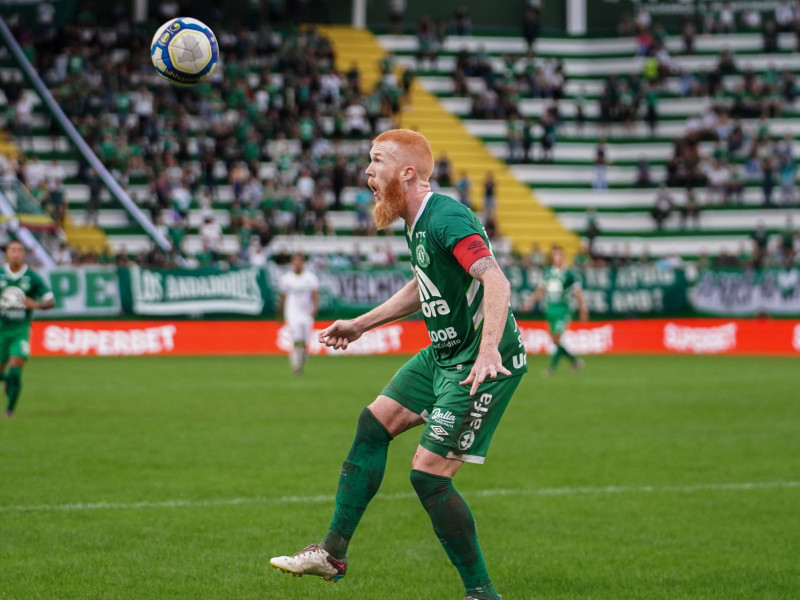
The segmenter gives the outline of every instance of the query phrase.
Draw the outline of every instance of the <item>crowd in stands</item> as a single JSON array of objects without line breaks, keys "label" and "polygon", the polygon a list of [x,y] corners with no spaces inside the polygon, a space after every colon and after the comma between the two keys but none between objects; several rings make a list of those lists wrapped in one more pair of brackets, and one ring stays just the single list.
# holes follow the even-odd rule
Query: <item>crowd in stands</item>
[{"label": "crowd in stands", "polygon": [[[135,27],[122,13],[115,22],[100,28],[93,13],[83,12],[77,22],[57,30],[29,27],[21,20],[14,23],[14,34],[32,58],[36,68],[75,127],[125,189],[143,181],[149,188],[148,194],[132,193],[133,199],[149,212],[154,223],[166,233],[176,249],[172,256],[155,251],[139,259],[157,264],[193,264],[219,260],[221,230],[211,210],[220,203],[219,182],[228,183],[234,195],[229,206],[231,229],[241,240],[239,253],[223,258],[236,263],[249,263],[251,253],[267,245],[276,233],[330,233],[326,211],[343,209],[342,191],[348,186],[366,187],[361,174],[370,139],[399,113],[405,81],[395,76],[389,63],[375,89],[364,89],[356,65],[344,72],[337,71],[330,42],[313,27],[273,29],[268,22],[234,29],[214,25],[224,60],[210,82],[189,89],[172,86],[159,79],[150,61],[149,45],[155,23]],[[66,213],[63,192],[54,191],[53,176],[40,176],[35,153],[30,153],[10,167],[61,223]],[[2,86],[11,107],[16,110],[14,130],[24,149],[29,149],[30,123],[21,118],[34,112],[28,96],[19,93],[19,79],[8,79]],[[193,258],[182,251],[191,209],[203,212],[203,250]],[[100,188],[95,173],[81,159],[76,180],[90,187],[88,223],[96,222]],[[359,214],[359,225],[367,234],[369,227]]]},{"label": "crowd in stands", "polygon": [[[157,22],[134,26],[120,5],[112,23],[99,27],[97,17],[84,9],[77,22],[56,30],[45,23],[13,22],[14,33],[69,118],[119,182],[128,190],[144,181],[149,191],[131,194],[175,247],[173,252],[80,254],[63,246],[60,261],[175,266],[263,264],[268,258],[264,249],[278,233],[330,234],[329,211],[346,210],[344,189],[355,188],[356,233],[374,234],[367,210],[371,200],[362,172],[370,137],[397,119],[415,72],[408,70],[397,77],[391,54],[381,64],[383,75],[374,89],[365,89],[356,66],[339,73],[329,41],[314,28],[272,27],[270,19],[255,18],[233,29],[214,22],[224,60],[217,75],[208,83],[190,89],[176,88],[158,79],[149,59],[149,42]],[[741,68],[732,49],[723,49],[714,68],[707,72],[688,71],[666,48],[666,30],[641,4],[635,16],[621,21],[618,34],[632,37],[644,68],[638,75],[608,78],[598,99],[598,124],[607,131],[645,121],[654,135],[659,129],[658,104],[670,78],[678,79],[681,96],[711,98],[709,110],[688,120],[684,135],[676,138],[663,175],[654,174],[646,158],[640,159],[634,185],[655,188],[653,218],[659,230],[678,213],[682,227],[698,227],[703,205],[740,203],[746,183],[760,181],[764,206],[794,206],[797,201],[795,158],[790,137],[776,139],[767,121],[794,104],[799,90],[792,71],[756,73]],[[536,56],[540,12],[536,2],[528,2],[520,25],[527,52],[503,57],[503,69],[493,69],[485,49],[458,52],[453,73],[454,95],[472,97],[471,118],[506,119],[509,162],[552,161],[564,118],[560,109],[568,75],[561,60]],[[764,31],[764,52],[777,51],[776,32],[800,32],[799,4],[785,2],[764,22],[759,11],[736,12],[725,4],[718,11],[709,3],[682,24],[683,55],[695,53],[695,36],[741,29]],[[21,179],[60,225],[67,216],[63,170],[56,161],[43,165],[32,151],[2,165],[3,176]],[[418,70],[435,69],[437,54],[447,36],[470,35],[473,27],[467,9],[459,6],[449,19],[421,18],[416,26]],[[9,105],[7,120],[23,149],[31,149],[34,107],[18,79],[4,76],[2,87]],[[470,206],[471,183],[463,174],[455,175],[445,155],[437,157],[436,184],[452,189],[461,201]],[[96,224],[104,186],[88,164],[80,160],[76,180],[89,186],[86,222]],[[609,153],[602,139],[595,150],[593,188],[608,188]],[[192,255],[183,250],[191,212],[200,210],[202,250]],[[213,211],[222,204],[229,211],[231,232],[239,237],[238,252],[222,250],[223,229]],[[483,185],[486,227],[494,235],[494,180],[489,175]],[[404,32],[405,0],[389,0],[392,32]],[[544,98],[550,102],[537,118],[523,115],[518,103],[525,98]],[[584,92],[573,98],[576,129],[586,124]],[[604,257],[588,250],[591,262],[617,263],[620,252]],[[588,214],[590,240],[601,235],[595,216]],[[344,257],[319,257],[318,264],[343,264]],[[481,92],[471,92],[468,77],[483,80]],[[220,197],[219,182],[230,185],[232,200]],[[163,4],[158,19],[169,18],[174,3]],[[713,154],[705,155],[700,143],[714,142]],[[54,122],[51,131],[55,151],[60,132]],[[683,202],[676,201],[673,189],[686,190]],[[731,85],[726,75],[742,75]],[[361,258],[355,264],[369,264],[372,258]],[[760,119],[755,127],[742,120]],[[367,256],[386,254],[386,247]]]}]

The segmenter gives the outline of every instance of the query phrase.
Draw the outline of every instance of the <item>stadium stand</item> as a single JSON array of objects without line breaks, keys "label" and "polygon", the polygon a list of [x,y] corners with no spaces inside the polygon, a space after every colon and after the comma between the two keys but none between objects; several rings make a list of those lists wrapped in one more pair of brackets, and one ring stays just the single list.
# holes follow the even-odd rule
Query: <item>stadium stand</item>
[{"label": "stadium stand", "polygon": [[[748,253],[757,222],[776,238],[797,220],[796,160],[800,130],[795,78],[800,70],[793,34],[779,34],[769,48],[762,33],[707,35],[688,43],[678,32],[658,32],[647,51],[642,36],[594,39],[539,38],[531,55],[523,38],[449,34],[431,46],[413,35],[379,35],[337,27],[219,32],[224,62],[213,84],[186,91],[173,89],[157,77],[146,54],[149,30],[122,23],[102,37],[90,26],[71,25],[44,42],[20,25],[14,34],[26,43],[38,71],[78,129],[134,199],[182,252],[169,257],[156,251],[147,235],[111,197],[53,124],[52,116],[24,83],[7,53],[0,57],[5,122],[22,152],[5,160],[5,174],[40,182],[30,187],[76,248],[64,260],[116,260],[195,265],[210,260],[249,261],[251,252],[281,253],[299,248],[334,254],[385,243],[395,255],[407,252],[399,224],[384,236],[370,238],[363,179],[359,175],[373,133],[396,125],[418,128],[430,138],[437,158],[449,163],[452,173],[440,173],[442,189],[458,198],[462,178],[468,178],[472,206],[482,214],[500,249],[521,254],[558,243],[577,253],[579,236],[598,254],[697,257]],[[484,180],[491,171],[497,188],[496,208],[484,206]],[[80,240],[77,225],[97,226],[104,236]],[[63,173],[49,182],[35,173]]]},{"label": "stadium stand", "polygon": [[[541,203],[555,210],[562,224],[585,237],[591,208],[594,212],[597,251],[609,253],[626,245],[635,254],[666,255],[676,253],[688,258],[707,253],[738,252],[748,244],[756,221],[777,233],[796,212],[795,182],[787,183],[785,196],[779,196],[776,176],[772,200],[765,202],[762,167],[748,154],[764,127],[767,153],[779,156],[782,151],[795,160],[800,123],[795,101],[798,64],[794,34],[780,34],[777,53],[764,53],[761,33],[704,36],[696,41],[693,55],[684,54],[681,36],[666,36],[668,71],[650,85],[646,77],[648,56],[637,56],[636,38],[568,40],[538,39],[535,56],[528,58],[522,38],[454,36],[445,39],[435,61],[419,61],[415,36],[382,35],[379,40],[401,66],[418,69],[417,80],[437,97],[494,155],[507,161],[516,177],[529,185]],[[659,183],[666,183],[677,140],[697,130],[700,164],[693,192],[700,209],[699,222],[679,217],[687,189],[677,181],[669,181],[675,209],[660,228],[652,216]],[[746,138],[733,153],[724,147],[725,158],[738,172],[742,188],[733,194],[715,194],[708,178],[715,158],[734,120],[743,128]],[[558,124],[551,161],[542,161],[540,148],[545,126],[539,117],[557,106]],[[604,113],[603,104],[612,86],[629,95],[633,114],[627,119]],[[778,108],[761,122],[758,115],[737,113],[743,95],[751,95],[760,103],[770,101]],[[711,94],[707,83],[717,71],[721,55],[735,48],[736,72],[720,75],[721,87]],[[512,121],[530,129],[526,161],[509,141]],[[595,161],[598,145],[603,140],[606,156],[605,183],[597,186]],[[647,123],[646,96],[651,85],[657,95],[657,121],[652,127]],[[770,88],[756,96],[748,80]],[[642,166],[648,175],[646,181],[637,181]],[[554,80],[556,89],[548,89],[547,80]]]}]

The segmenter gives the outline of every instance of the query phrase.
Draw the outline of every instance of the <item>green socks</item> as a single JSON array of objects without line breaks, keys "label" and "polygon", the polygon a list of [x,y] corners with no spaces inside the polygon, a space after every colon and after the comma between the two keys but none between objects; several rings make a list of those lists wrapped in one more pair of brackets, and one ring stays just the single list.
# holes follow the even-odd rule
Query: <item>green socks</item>
[{"label": "green socks", "polygon": [[549,369],[552,371],[554,371],[559,361],[562,356],[567,357],[570,361],[574,363],[576,359],[563,345],[557,343],[555,352],[551,358]]},{"label": "green socks", "polygon": [[4,379],[6,383],[6,391],[8,398],[7,412],[13,412],[17,403],[21,389],[21,369],[17,367],[10,367],[5,373]]},{"label": "green socks", "polygon": [[476,598],[493,600],[499,597],[490,580],[478,541],[474,518],[467,504],[454,487],[451,478],[438,476],[412,469],[410,477],[413,486],[432,522],[434,531],[462,579],[468,594]]},{"label": "green socks", "polygon": [[336,558],[341,559],[346,556],[349,542],[369,503],[381,485],[386,465],[389,443],[393,438],[373,414],[366,407],[359,416],[355,438],[349,453],[342,466],[336,497],[336,505],[328,533],[322,543],[322,547]]}]

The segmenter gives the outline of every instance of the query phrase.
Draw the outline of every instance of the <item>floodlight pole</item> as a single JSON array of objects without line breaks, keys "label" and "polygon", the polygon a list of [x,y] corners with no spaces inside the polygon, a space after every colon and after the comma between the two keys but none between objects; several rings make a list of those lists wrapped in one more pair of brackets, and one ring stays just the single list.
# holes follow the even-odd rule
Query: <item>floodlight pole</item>
[{"label": "floodlight pole", "polygon": [[366,0],[353,0],[352,5],[352,26],[357,29],[366,29],[366,14],[367,10],[366,5]]},{"label": "floodlight pole", "polygon": [[587,15],[586,0],[567,0],[566,6],[567,32],[571,35],[582,35],[586,34],[587,28]]}]

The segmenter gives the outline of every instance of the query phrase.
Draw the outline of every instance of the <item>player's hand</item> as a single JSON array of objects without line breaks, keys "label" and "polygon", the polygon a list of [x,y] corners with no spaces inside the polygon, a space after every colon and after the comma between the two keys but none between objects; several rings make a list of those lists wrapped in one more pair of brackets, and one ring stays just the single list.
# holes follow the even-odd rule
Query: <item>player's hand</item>
[{"label": "player's hand", "polygon": [[363,332],[352,320],[336,320],[333,324],[319,332],[318,337],[319,342],[335,349],[346,349],[350,343],[360,338]]},{"label": "player's hand", "polygon": [[27,309],[33,309],[37,308],[38,304],[38,302],[32,298],[28,297],[25,297],[24,303],[24,307]]},{"label": "player's hand", "polygon": [[498,372],[507,375],[511,375],[511,372],[504,367],[502,363],[502,358],[498,350],[496,348],[488,350],[481,350],[466,379],[460,382],[460,385],[471,385],[470,394],[472,397],[476,393],[480,384],[484,382],[487,376],[492,379],[496,379]]}]

